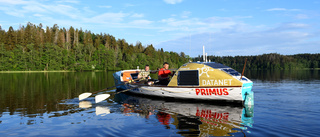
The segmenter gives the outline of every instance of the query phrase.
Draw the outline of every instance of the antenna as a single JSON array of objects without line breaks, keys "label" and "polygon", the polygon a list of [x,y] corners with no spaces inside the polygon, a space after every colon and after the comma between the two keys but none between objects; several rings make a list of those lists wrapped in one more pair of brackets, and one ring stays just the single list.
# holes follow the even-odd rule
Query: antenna
[{"label": "antenna", "polygon": [[203,45],[203,61],[204,63],[206,59],[205,56],[205,47]]}]

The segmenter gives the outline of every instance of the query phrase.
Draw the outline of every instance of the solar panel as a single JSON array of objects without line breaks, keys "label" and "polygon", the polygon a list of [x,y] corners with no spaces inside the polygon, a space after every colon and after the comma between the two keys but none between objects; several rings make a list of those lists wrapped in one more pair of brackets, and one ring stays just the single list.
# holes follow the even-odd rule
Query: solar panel
[{"label": "solar panel", "polygon": [[178,76],[178,85],[190,85],[188,86],[194,85],[199,86],[199,71],[197,70],[186,70],[182,71],[179,71]]}]

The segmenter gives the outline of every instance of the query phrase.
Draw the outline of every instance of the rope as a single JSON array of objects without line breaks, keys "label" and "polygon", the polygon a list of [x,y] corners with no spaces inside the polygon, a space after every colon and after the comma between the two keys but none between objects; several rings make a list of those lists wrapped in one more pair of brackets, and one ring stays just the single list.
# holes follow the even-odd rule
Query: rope
[{"label": "rope", "polygon": [[141,87],[141,89],[144,89],[150,91],[159,91],[160,90],[165,91],[173,93],[179,93],[192,92],[190,91],[173,91],[167,90],[163,88],[159,89],[159,90],[155,90]]}]

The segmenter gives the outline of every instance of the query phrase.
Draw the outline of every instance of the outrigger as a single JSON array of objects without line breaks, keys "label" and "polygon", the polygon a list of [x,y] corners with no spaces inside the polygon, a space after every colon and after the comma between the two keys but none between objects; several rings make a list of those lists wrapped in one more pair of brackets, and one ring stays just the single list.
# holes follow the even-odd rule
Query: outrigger
[{"label": "outrigger", "polygon": [[167,98],[187,99],[203,101],[201,100],[236,102],[240,102],[244,105],[254,105],[254,94],[252,90],[253,82],[242,74],[231,68],[222,64],[214,62],[207,62],[207,59],[204,59],[204,62],[197,62],[187,63],[181,66],[175,73],[171,79],[168,85],[148,84],[143,83],[127,82],[136,79],[138,74],[141,70],[138,69],[134,70],[124,70],[116,72],[113,75],[115,83],[117,86],[117,91],[126,90],[130,93],[151,96]]}]

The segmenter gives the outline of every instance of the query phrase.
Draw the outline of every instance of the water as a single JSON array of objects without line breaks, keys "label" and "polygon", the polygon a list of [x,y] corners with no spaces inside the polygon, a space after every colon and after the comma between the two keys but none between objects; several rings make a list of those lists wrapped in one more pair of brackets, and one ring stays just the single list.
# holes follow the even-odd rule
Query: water
[{"label": "water", "polygon": [[[91,97],[84,101],[78,102],[77,96],[83,92],[94,91],[113,86],[112,72],[76,72],[60,73],[56,72],[48,73],[0,73],[0,136],[121,136],[282,136],[320,136],[320,120],[319,116],[320,110],[319,104],[320,76],[320,70],[302,70],[300,71],[247,71],[246,75],[253,80],[254,84],[253,89],[255,97],[255,105],[251,108],[246,108],[230,105],[219,104],[197,103],[145,98],[122,94],[113,95],[106,100],[98,104],[93,103],[95,98]],[[109,94],[116,91],[113,89],[105,92]]]}]

